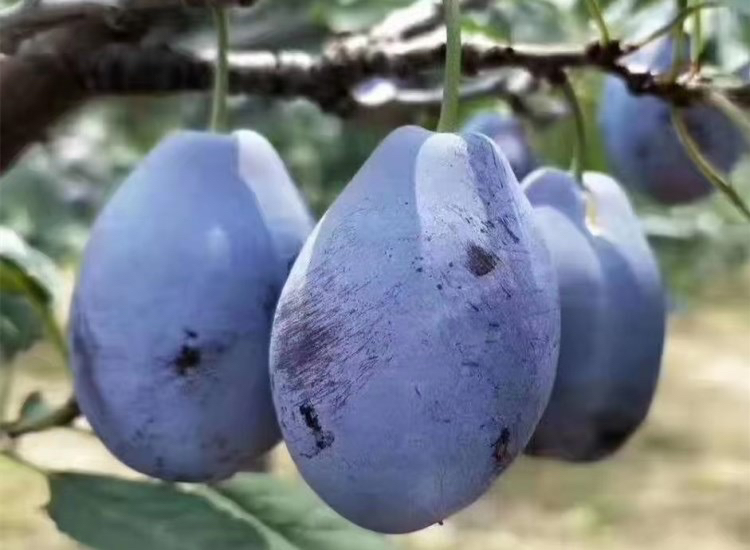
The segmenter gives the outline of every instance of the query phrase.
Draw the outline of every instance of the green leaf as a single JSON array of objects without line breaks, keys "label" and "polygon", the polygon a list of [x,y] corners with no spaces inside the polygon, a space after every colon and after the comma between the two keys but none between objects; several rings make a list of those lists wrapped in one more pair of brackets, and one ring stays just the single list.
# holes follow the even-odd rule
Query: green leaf
[{"label": "green leaf", "polygon": [[284,483],[270,476],[262,474],[242,474],[212,488],[219,494],[232,502],[246,514],[260,522],[279,539],[286,541],[284,548],[299,550],[385,550],[391,547],[385,538],[360,528],[341,517],[328,507],[307,488]]},{"label": "green leaf", "polygon": [[21,405],[18,416],[18,420],[14,423],[21,427],[35,422],[50,415],[54,410],[47,402],[39,391],[33,391],[27,395]]},{"label": "green leaf", "polygon": [[42,253],[32,248],[22,240],[20,236],[9,228],[0,226],[0,294],[17,294],[24,295],[38,306],[47,307],[52,303],[56,290],[59,286],[59,276],[52,260]]},{"label": "green leaf", "polygon": [[51,498],[46,510],[59,529],[77,541],[96,549],[107,550],[237,550],[273,549],[257,527],[228,511],[217,506],[205,497],[184,491],[173,485],[120,479],[96,475],[73,473],[54,473],[48,476]]},{"label": "green leaf", "polygon": [[307,491],[286,484],[266,475],[254,474],[242,475],[212,488],[201,486],[195,491],[189,491],[175,485],[126,480],[96,475],[73,473],[56,473],[49,476],[51,499],[46,510],[59,529],[79,542],[100,550],[256,550],[385,550],[389,547],[383,537],[358,528],[336,515]]},{"label": "green leaf", "polygon": [[722,0],[722,3],[732,10],[749,15],[750,15],[750,3],[746,0]]},{"label": "green leaf", "polygon": [[54,305],[60,286],[60,276],[55,265],[50,258],[29,246],[17,233],[6,227],[0,226],[0,320],[3,338],[0,342],[0,351],[5,359],[9,360],[20,350],[28,348],[42,333],[41,326],[46,327],[47,333],[64,356],[67,356],[64,339],[54,317]]},{"label": "green leaf", "polygon": [[27,349],[43,335],[43,326],[33,307],[22,297],[11,295],[1,295],[0,300],[0,356],[2,360],[0,364],[9,364],[17,354]]}]

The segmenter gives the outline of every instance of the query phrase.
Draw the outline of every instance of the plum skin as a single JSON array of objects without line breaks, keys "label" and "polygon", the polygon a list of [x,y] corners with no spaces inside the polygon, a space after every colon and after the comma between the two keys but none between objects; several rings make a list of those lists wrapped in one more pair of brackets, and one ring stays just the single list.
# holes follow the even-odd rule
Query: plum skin
[{"label": "plum skin", "polygon": [[[294,239],[299,249],[313,223],[288,188],[292,185],[272,147],[261,137],[248,131],[233,137],[182,131],[165,139],[151,152],[119,188],[96,221],[86,249],[74,296],[71,329],[71,357],[77,400],[96,433],[113,454],[133,469],[165,480],[194,482],[227,478],[251,458],[271,448],[281,438],[271,400],[267,366],[271,323],[275,305],[289,267]],[[277,211],[284,206],[302,216],[292,230],[276,234]],[[287,194],[261,197],[258,187],[286,188]],[[255,147],[253,151],[242,151],[242,141]],[[262,182],[252,177],[253,170],[265,178]]]},{"label": "plum skin", "polygon": [[[632,95],[620,78],[609,75],[605,80],[599,112],[599,122],[608,156],[618,177],[631,188],[646,194],[659,202],[669,205],[688,203],[709,195],[715,188],[689,157],[681,143],[672,124],[669,104],[655,97]],[[718,109],[704,105],[695,105],[683,111],[682,115],[690,135],[710,162],[722,171],[729,173],[747,149],[740,130]],[[662,40],[628,58],[628,62],[644,65],[646,69],[660,73],[667,71],[672,62],[672,40]]]},{"label": "plum skin", "polygon": [[525,446],[550,394],[558,350],[559,312],[554,275],[546,249],[530,221],[531,209],[505,159],[484,135],[436,134],[414,127],[396,129],[382,142],[317,225],[297,259],[279,300],[271,341],[271,380],[274,402],[286,444],[305,481],[339,514],[368,529],[390,533],[408,533],[439,521],[477,499]]},{"label": "plum skin", "polygon": [[559,363],[550,401],[526,450],[527,454],[580,462],[599,460],[612,454],[624,444],[646,417],[657,385],[663,348],[665,325],[665,300],[657,264],[625,194],[615,181],[604,175],[588,173],[583,178],[593,205],[596,224],[587,223],[584,193],[568,174],[558,170],[540,169],[529,176],[522,185],[534,208],[534,217],[542,232],[555,264],[561,304],[561,337]]},{"label": "plum skin", "polygon": [[518,119],[495,112],[480,112],[469,120],[461,130],[466,133],[475,132],[483,134],[493,141],[507,159],[516,177],[520,181],[538,167],[538,162],[530,145],[523,125]]}]

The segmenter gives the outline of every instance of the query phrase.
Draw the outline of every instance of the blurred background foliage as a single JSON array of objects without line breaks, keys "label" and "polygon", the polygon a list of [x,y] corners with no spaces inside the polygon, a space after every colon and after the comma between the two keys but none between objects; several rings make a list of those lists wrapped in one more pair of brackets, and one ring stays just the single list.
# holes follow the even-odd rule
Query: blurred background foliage
[{"label": "blurred background foliage", "polygon": [[[67,271],[75,270],[90,225],[97,212],[132,167],[167,133],[182,128],[204,128],[208,117],[208,94],[188,94],[179,96],[102,99],[87,104],[50,132],[49,139],[28,152],[2,179],[0,186],[0,223]],[[321,112],[316,106],[304,100],[279,101],[235,96],[230,102],[232,127],[257,129],[273,142],[319,216],[386,133],[399,124],[412,123],[435,126],[436,109],[381,107],[342,118]],[[718,195],[690,206],[663,208],[642,197],[634,197],[646,229],[659,255],[675,306],[689,306],[692,297],[707,285],[744,265],[750,256],[750,231],[723,196]],[[280,0],[264,2],[248,13],[236,10],[232,17],[232,49],[300,49],[318,52],[325,39],[337,34],[365,31],[396,9],[409,5],[409,0]],[[464,13],[464,31],[511,42],[580,43],[597,36],[583,0],[521,0],[489,3],[488,9]],[[738,10],[711,9],[704,14],[704,58],[711,70],[727,74],[750,60],[750,10],[743,0],[728,0]],[[675,8],[673,0],[599,0],[614,36],[629,39],[642,37],[669,19]],[[40,335],[39,324],[22,300],[6,295],[0,304],[3,356],[6,361]],[[574,83],[586,114],[589,150],[587,156],[589,169],[609,171],[596,121],[602,76],[590,70],[574,74]],[[528,132],[539,157],[548,164],[566,167],[570,164],[575,129],[569,116],[556,121],[542,126],[528,123]],[[191,48],[211,47],[214,39],[209,17],[203,10],[187,9],[180,16],[169,15],[160,26],[158,37]],[[463,117],[479,110],[509,111],[504,101],[490,98],[462,103]],[[750,198],[750,160],[746,159],[731,177],[742,194]]]}]

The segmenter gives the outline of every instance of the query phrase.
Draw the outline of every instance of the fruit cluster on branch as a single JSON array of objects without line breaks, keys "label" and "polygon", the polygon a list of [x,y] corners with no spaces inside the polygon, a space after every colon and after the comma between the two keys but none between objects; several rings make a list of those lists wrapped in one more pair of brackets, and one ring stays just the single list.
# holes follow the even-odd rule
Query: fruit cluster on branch
[{"label": "fruit cluster on branch", "polygon": [[[46,2],[28,3],[0,14],[1,51],[10,55],[0,58],[1,91],[4,97],[15,97],[23,89],[22,105],[7,105],[2,110],[1,132],[4,144],[0,170],[6,169],[27,145],[43,137],[46,128],[76,104],[98,95],[151,94],[210,90],[213,70],[208,58],[166,46],[143,45],[150,10],[177,9],[182,0],[126,0],[118,4],[93,2],[67,3],[63,6]],[[446,48],[442,31],[434,31],[437,11],[428,9],[407,17],[407,9],[392,15],[365,34],[335,38],[321,53],[253,51],[233,55],[230,60],[229,81],[230,93],[275,97],[306,97],[326,110],[343,116],[364,105],[354,94],[356,86],[372,78],[410,78],[442,67]],[[707,92],[719,91],[738,105],[750,105],[750,85],[718,88],[715,82],[695,78],[675,81],[661,79],[650,73],[635,71],[622,63],[623,57],[639,46],[613,41],[606,44],[597,41],[581,46],[511,46],[487,40],[468,40],[463,45],[462,72],[478,84],[473,94],[506,97],[518,104],[520,95],[497,83],[486,85],[484,79],[497,77],[497,69],[512,68],[525,69],[534,79],[554,84],[564,78],[563,71],[590,67],[622,78],[633,93],[654,95],[680,106],[705,99]],[[185,5],[252,5],[252,0],[194,0]],[[51,84],[66,101],[49,103],[48,94],[28,94],[29,89],[47,90]],[[19,120],[28,120],[27,112],[35,112],[34,123],[20,133],[15,129]],[[470,0],[463,3],[473,9],[486,2]],[[53,65],[55,70],[39,71],[42,64]],[[97,37],[88,41],[80,29]],[[38,87],[29,84],[29,79],[39,83]]]}]

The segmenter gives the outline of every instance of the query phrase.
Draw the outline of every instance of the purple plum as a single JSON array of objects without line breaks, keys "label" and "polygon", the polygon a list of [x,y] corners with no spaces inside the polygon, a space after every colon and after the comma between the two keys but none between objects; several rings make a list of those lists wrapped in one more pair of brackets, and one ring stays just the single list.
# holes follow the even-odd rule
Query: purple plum
[{"label": "purple plum", "polygon": [[[650,96],[636,96],[631,94],[621,79],[611,76],[606,79],[600,104],[599,121],[610,162],[620,179],[629,187],[668,205],[684,204],[706,196],[715,189],[690,159],[679,140],[671,120],[670,106],[660,99]],[[684,120],[690,134],[704,155],[720,170],[730,172],[746,150],[741,132],[721,111],[706,105],[696,105],[684,111]],[[625,63],[634,69],[662,74],[669,70],[673,59],[673,39],[663,39],[626,58]]]},{"label": "purple plum", "polygon": [[273,147],[260,135],[244,130],[234,136],[182,131],[163,140],[122,184],[96,220],[84,257],[74,297],[71,332],[72,360],[76,394],[80,407],[99,437],[115,456],[139,472],[163,479],[194,482],[226,478],[279,441],[280,436],[272,404],[268,374],[268,351],[273,313],[288,270],[314,223]]},{"label": "purple plum", "polygon": [[613,179],[602,174],[588,173],[584,176],[586,195],[567,172],[546,168],[535,171],[521,184],[534,208],[534,216],[551,254],[556,269],[561,309],[561,340],[557,374],[549,403],[526,451],[530,454],[572,461],[591,461],[606,457],[622,446],[647,415],[658,379],[665,332],[665,301],[658,266],[625,193]]},{"label": "purple plum", "polygon": [[306,481],[339,514],[368,529],[390,533],[410,532],[438,522],[476,500],[525,447],[549,398],[559,351],[559,304],[551,259],[531,219],[531,208],[501,151],[484,135],[435,133],[413,126],[396,129],[377,148],[319,222],[303,248],[284,287],[275,316],[271,344],[271,386],[277,414],[288,449]]}]

